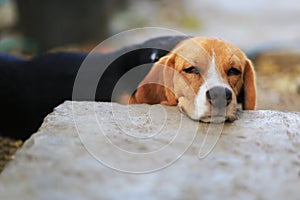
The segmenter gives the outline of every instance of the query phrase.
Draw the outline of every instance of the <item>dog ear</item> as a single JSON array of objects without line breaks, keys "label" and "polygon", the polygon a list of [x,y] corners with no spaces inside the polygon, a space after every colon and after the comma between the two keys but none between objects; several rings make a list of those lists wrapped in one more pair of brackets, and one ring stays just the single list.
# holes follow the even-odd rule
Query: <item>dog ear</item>
[{"label": "dog ear", "polygon": [[169,53],[154,64],[150,71],[144,79],[139,85],[137,90],[135,92],[131,97],[129,103],[132,104],[138,104],[143,103],[152,104],[177,105],[177,99],[172,91],[173,87],[173,78],[174,68],[175,56],[173,53]]},{"label": "dog ear", "polygon": [[166,100],[159,103],[166,105],[177,105],[178,101],[173,91],[174,91],[174,79],[173,81],[175,70],[175,55],[174,53],[170,53],[166,59],[166,60],[163,72],[163,79],[165,91],[165,94]]},{"label": "dog ear", "polygon": [[254,68],[251,61],[248,59],[246,59],[245,70],[244,69],[243,80],[243,87],[238,97],[238,102],[242,103],[242,108],[245,110],[254,110],[256,106],[256,84]]}]

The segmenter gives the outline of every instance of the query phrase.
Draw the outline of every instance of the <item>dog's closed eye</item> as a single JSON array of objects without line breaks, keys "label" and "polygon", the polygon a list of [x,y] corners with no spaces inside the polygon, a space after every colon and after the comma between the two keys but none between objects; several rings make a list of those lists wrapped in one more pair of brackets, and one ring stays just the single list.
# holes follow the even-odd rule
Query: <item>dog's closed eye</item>
[{"label": "dog's closed eye", "polygon": [[241,74],[241,71],[238,69],[234,67],[230,68],[227,72],[227,75],[230,76],[237,76]]},{"label": "dog's closed eye", "polygon": [[199,68],[195,66],[193,66],[183,69],[184,72],[190,74],[195,74],[200,75],[201,73],[200,69]]}]

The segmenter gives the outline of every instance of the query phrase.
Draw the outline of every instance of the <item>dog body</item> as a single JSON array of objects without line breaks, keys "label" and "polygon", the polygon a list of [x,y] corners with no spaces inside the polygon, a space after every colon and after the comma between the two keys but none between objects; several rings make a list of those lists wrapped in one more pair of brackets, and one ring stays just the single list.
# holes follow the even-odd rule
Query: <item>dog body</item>
[{"label": "dog body", "polygon": [[[88,54],[84,53],[51,53],[42,55],[28,60],[16,56],[0,53],[0,102],[2,106],[0,120],[0,135],[7,136],[19,139],[27,139],[32,133],[36,132],[42,123],[44,118],[57,106],[66,100],[87,101],[117,101],[118,93],[114,99],[112,95],[114,88],[119,79],[128,71],[137,66],[144,65],[148,65],[140,74],[136,74],[138,81],[136,84],[132,83],[124,84],[122,89],[132,91],[130,88],[136,88],[138,84],[150,70],[153,63],[166,54],[179,42],[186,37],[180,36],[167,36],[149,40],[142,43],[122,48],[110,53],[105,54],[97,53],[89,54],[88,58],[90,63],[94,64],[91,68],[91,74],[100,70],[104,71],[98,83],[96,94],[93,97],[82,94],[73,95],[73,89],[75,80],[83,62],[87,59]],[[82,86],[84,91],[89,89]],[[85,75],[89,78],[89,74]]]},{"label": "dog body", "polygon": [[223,40],[214,38],[197,37],[187,39],[178,44],[171,52],[156,62],[151,70],[141,83],[136,91],[129,100],[130,104],[142,103],[155,104],[159,103],[167,105],[178,105],[179,109],[193,119],[205,122],[214,122],[233,121],[236,117],[237,104],[241,102],[243,110],[255,110],[256,98],[255,74],[251,62],[242,51],[232,44]]}]

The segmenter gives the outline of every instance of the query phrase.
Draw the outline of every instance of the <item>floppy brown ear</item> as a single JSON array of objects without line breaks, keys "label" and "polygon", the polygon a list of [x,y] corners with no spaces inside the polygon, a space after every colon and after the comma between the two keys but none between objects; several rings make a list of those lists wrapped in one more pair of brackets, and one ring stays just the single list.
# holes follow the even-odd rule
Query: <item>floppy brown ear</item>
[{"label": "floppy brown ear", "polygon": [[244,81],[242,90],[239,96],[239,98],[242,104],[242,108],[245,110],[254,110],[256,106],[256,86],[255,73],[254,68],[251,61],[248,58],[246,61],[244,73],[243,77]]},{"label": "floppy brown ear", "polygon": [[169,53],[154,64],[152,68],[143,81],[139,84],[138,88],[135,92],[131,97],[129,103],[132,104],[142,104],[140,103],[154,104],[177,105],[177,100],[175,96],[172,91],[173,85],[174,58],[174,53]]}]

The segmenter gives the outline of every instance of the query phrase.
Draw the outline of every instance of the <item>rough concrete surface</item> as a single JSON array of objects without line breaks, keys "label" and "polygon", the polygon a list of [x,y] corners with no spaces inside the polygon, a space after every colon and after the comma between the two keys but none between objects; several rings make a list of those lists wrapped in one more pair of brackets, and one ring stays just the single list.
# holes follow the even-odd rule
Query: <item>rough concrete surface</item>
[{"label": "rough concrete surface", "polygon": [[206,124],[193,121],[181,114],[176,107],[138,105],[126,106],[117,104],[85,102],[65,102],[46,118],[40,130],[30,138],[16,154],[15,159],[8,164],[0,176],[0,199],[50,199],[170,199],[300,199],[300,113],[288,113],[272,111],[240,111],[238,120],[233,123],[219,124]]}]

